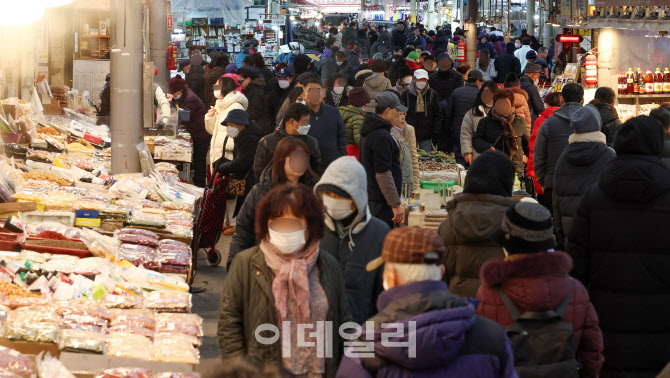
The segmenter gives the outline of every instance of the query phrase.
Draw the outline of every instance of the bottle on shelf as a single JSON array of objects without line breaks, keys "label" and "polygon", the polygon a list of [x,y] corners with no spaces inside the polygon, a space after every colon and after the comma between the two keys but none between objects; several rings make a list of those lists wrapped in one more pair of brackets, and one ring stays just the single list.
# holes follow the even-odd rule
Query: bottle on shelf
[{"label": "bottle on shelf", "polygon": [[629,68],[627,74],[627,81],[626,94],[630,95],[634,94],[634,75],[632,69],[633,68]]},{"label": "bottle on shelf", "polygon": [[646,72],[644,80],[645,82],[645,90],[646,94],[653,94],[654,92],[654,76],[652,72],[650,67]]},{"label": "bottle on shelf", "polygon": [[625,76],[623,72],[620,72],[618,76],[618,95],[625,95],[626,93],[626,80]]},{"label": "bottle on shelf", "polygon": [[662,94],[663,92],[663,82],[664,84],[663,75],[659,67],[657,67],[655,72],[654,93],[657,94]]},{"label": "bottle on shelf", "polygon": [[666,94],[670,94],[670,71],[667,66],[664,71],[663,82],[663,88],[664,86],[663,93]]},{"label": "bottle on shelf", "polygon": [[639,94],[641,94],[641,95],[646,93],[645,86],[644,76],[645,76],[641,69],[642,68],[638,68],[639,86]]},{"label": "bottle on shelf", "polygon": [[634,72],[634,94],[640,94],[640,85],[639,87],[640,81],[640,70],[638,67],[638,70]]}]

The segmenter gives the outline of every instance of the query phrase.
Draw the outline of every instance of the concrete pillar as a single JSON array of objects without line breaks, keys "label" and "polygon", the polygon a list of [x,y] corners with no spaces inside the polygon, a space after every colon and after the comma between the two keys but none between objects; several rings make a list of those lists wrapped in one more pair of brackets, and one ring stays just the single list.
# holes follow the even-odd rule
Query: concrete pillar
[{"label": "concrete pillar", "polygon": [[167,90],[168,77],[167,62],[168,32],[167,25],[167,4],[166,0],[152,0],[150,5],[149,14],[149,23],[150,57],[155,66],[158,70],[158,75],[154,76],[154,81],[165,90]]},{"label": "concrete pillar", "polygon": [[410,5],[410,12],[411,16],[410,21],[413,22],[418,22],[418,0],[411,0]]},{"label": "concrete pillar", "polygon": [[143,5],[141,0],[114,0],[111,9],[111,43],[111,107],[110,124],[112,141],[112,174],[141,172],[141,168],[136,144],[142,141],[143,66]]},{"label": "concrete pillar", "polygon": [[452,27],[452,32],[456,30],[455,29],[454,20],[456,19],[458,11],[458,0],[450,0],[452,1],[451,8],[451,12],[452,18],[450,22]]},{"label": "concrete pillar", "polygon": [[[365,0],[360,0],[360,6],[359,18],[358,20],[361,24],[365,16],[365,12],[366,2]],[[374,1],[372,3],[374,6]]]},{"label": "concrete pillar", "polygon": [[607,86],[613,88],[613,89],[617,87],[618,73],[616,69],[619,65],[618,58],[619,54],[617,54],[615,50],[619,48],[619,30],[612,28],[604,28],[599,29],[598,40],[598,87]]},{"label": "concrete pillar", "polygon": [[476,18],[477,20],[477,11],[478,5],[476,0],[469,0],[468,5],[468,17],[469,31],[466,32],[466,45],[467,53],[466,58],[469,65],[470,65],[471,69],[475,69],[476,65],[476,61],[477,29]]},{"label": "concrete pillar", "polygon": [[535,29],[535,0],[527,0],[527,5],[526,22],[527,26],[528,34],[532,36],[536,36]]},{"label": "concrete pillar", "polygon": [[436,29],[435,28],[435,0],[428,0],[428,5],[427,24],[427,29],[432,30]]},{"label": "concrete pillar", "polygon": [[460,4],[459,25],[461,29],[463,29],[465,24],[464,19],[465,19],[464,14],[465,16],[464,1],[462,0],[460,0]]}]

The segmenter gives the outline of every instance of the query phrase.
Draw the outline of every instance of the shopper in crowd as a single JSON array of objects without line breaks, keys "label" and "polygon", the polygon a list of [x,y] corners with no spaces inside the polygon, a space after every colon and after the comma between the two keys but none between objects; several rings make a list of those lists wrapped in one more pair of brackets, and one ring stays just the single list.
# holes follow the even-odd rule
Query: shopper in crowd
[{"label": "shopper in crowd", "polygon": [[348,82],[352,84],[355,79],[355,70],[347,60],[346,55],[343,51],[338,51],[336,55],[336,63],[338,67],[337,73],[344,75]]},{"label": "shopper in crowd", "polygon": [[541,69],[540,82],[550,82],[550,75],[549,64],[547,59],[548,55],[548,51],[549,51],[547,47],[540,47],[537,51],[537,59],[532,63],[540,65]]},{"label": "shopper in crowd", "polygon": [[347,49],[350,45],[354,45],[356,43],[357,33],[354,22],[351,23],[345,22],[341,24],[344,27],[341,32],[342,34],[342,45],[344,49]]},{"label": "shopper in crowd", "polygon": [[[371,99],[373,99],[380,93],[384,92],[392,87],[390,80],[386,78],[384,74],[386,70],[386,65],[385,61],[381,60],[375,60],[372,65],[372,70],[373,74],[366,79],[363,86],[367,92]],[[371,108],[375,106],[374,102],[370,103]]]},{"label": "shopper in crowd", "polygon": [[504,257],[503,250],[494,240],[494,236],[506,211],[519,201],[511,197],[514,183],[515,169],[509,158],[501,152],[487,151],[475,160],[469,168],[465,181],[463,193],[447,203],[446,207],[449,215],[440,225],[438,232],[446,248],[445,271],[444,280],[453,294],[475,298],[480,285],[479,273],[482,266],[488,260]]},{"label": "shopper in crowd", "polygon": [[567,245],[567,237],[572,226],[572,220],[582,197],[593,184],[597,182],[601,172],[607,163],[615,158],[616,154],[611,148],[607,147],[605,135],[601,132],[602,122],[599,112],[594,106],[589,104],[581,108],[574,113],[571,120],[573,133],[569,138],[569,145],[561,155],[557,163],[553,186],[553,213],[556,237],[559,244],[559,249],[564,250]]},{"label": "shopper in crowd", "polygon": [[513,74],[509,74],[505,81],[504,88],[509,89],[514,93],[515,100],[514,103],[515,111],[517,115],[521,116],[524,120],[528,129],[529,134],[531,130],[531,123],[532,121],[528,104],[528,93],[520,88],[520,81],[517,75]]},{"label": "shopper in crowd", "polygon": [[426,34],[425,28],[422,32],[419,28],[415,28],[412,33],[407,40],[406,44],[414,46],[416,48],[422,48],[422,50],[429,50],[428,45],[432,45],[434,41],[432,37]]},{"label": "shopper in crowd", "polygon": [[249,104],[247,108],[251,119],[259,125],[265,136],[273,131],[270,116],[267,105],[265,82],[263,78],[249,67],[238,68],[237,74],[242,93],[247,97]]},{"label": "shopper in crowd", "polygon": [[323,103],[335,107],[344,106],[348,106],[348,96],[346,92],[347,80],[344,75],[340,74],[333,74],[327,81],[325,87],[325,93],[323,99]]},{"label": "shopper in crowd", "polygon": [[423,67],[428,73],[430,75],[431,75],[436,72],[437,66],[437,65],[435,61],[435,57],[429,54],[424,56]]},{"label": "shopper in crowd", "polygon": [[[168,125],[170,118],[171,114],[171,110],[169,101],[162,87],[156,83],[153,83],[153,92],[154,106],[156,122],[164,125]],[[156,67],[154,76],[157,76],[158,70]]]},{"label": "shopper in crowd", "polygon": [[[403,227],[391,231],[385,240],[381,257],[370,262],[366,269],[378,269],[384,263],[383,276],[385,289],[377,301],[378,314],[369,319],[375,326],[363,331],[359,342],[375,341],[369,351],[375,354],[369,358],[348,355],[344,357],[338,371],[337,377],[354,377],[427,376],[444,377],[459,376],[502,377],[516,377],[510,343],[503,329],[492,321],[475,314],[476,305],[469,300],[450,293],[445,283],[440,280],[444,272],[445,252],[444,246],[435,232],[417,227]],[[383,331],[386,323],[400,323],[405,327],[397,341],[413,343],[412,336],[417,340],[415,349],[404,347],[400,348],[386,342],[387,332]],[[414,324],[417,329],[406,331],[408,324]]]},{"label": "shopper in crowd", "polygon": [[466,81],[468,78],[468,73],[469,73],[471,69],[470,65],[466,62],[462,62],[464,63],[458,63],[460,64],[456,67],[456,71],[462,74]]},{"label": "shopper in crowd", "polygon": [[340,50],[337,46],[333,46],[330,51],[331,51],[329,56],[320,60],[317,64],[317,71],[322,79],[322,83],[325,85],[328,78],[335,74],[339,73],[339,65],[337,64],[336,55]]},{"label": "shopper in crowd", "polygon": [[401,104],[397,96],[390,92],[383,92],[375,98],[376,105],[375,113],[367,113],[361,129],[360,160],[366,171],[367,176],[368,198],[371,214],[391,226],[395,223],[400,223],[404,217],[404,210],[401,204],[399,195],[401,190],[402,174],[399,158],[400,148],[390,133],[391,128],[398,122],[399,112],[406,112],[407,108]]},{"label": "shopper in crowd", "polygon": [[581,108],[583,103],[584,89],[578,83],[569,83],[564,86],[561,92],[564,103],[559,109],[555,110],[553,114],[544,121],[538,131],[534,146],[534,168],[536,177],[543,191],[542,204],[553,212],[553,184],[556,166],[560,156],[569,144],[569,138],[573,131],[570,125],[571,119],[575,112]]},{"label": "shopper in crowd", "polygon": [[609,87],[604,86],[597,89],[594,95],[594,100],[590,103],[595,106],[599,113],[602,120],[602,131],[606,137],[606,142],[608,146],[612,146],[616,136],[623,124],[620,119],[614,104],[616,100],[616,93]]},{"label": "shopper in crowd", "polygon": [[483,77],[481,72],[476,70],[471,72],[464,87],[458,88],[453,92],[449,99],[445,113],[445,118],[443,126],[443,130],[451,130],[452,147],[452,151],[455,153],[456,161],[461,164],[466,163],[461,153],[461,127],[465,116],[468,110],[472,108],[481,86],[483,82]]},{"label": "shopper in crowd", "polygon": [[277,125],[279,125],[283,119],[286,111],[289,105],[294,102],[299,101],[306,104],[304,89],[307,81],[320,80],[318,76],[310,72],[305,72],[297,76],[295,74],[293,75],[295,84],[290,92],[288,96],[279,109],[279,110],[275,119]]},{"label": "shopper in crowd", "polygon": [[304,85],[306,105],[310,108],[311,114],[309,122],[310,126],[308,134],[317,140],[322,154],[322,169],[325,170],[331,162],[340,157],[346,155],[347,131],[341,116],[337,108],[323,103],[323,89],[320,80],[315,78],[311,78],[306,81]]},{"label": "shopper in crowd", "polygon": [[270,119],[270,129],[275,130],[277,125],[276,120],[279,110],[281,106],[287,98],[292,88],[294,88],[293,84],[292,69],[289,67],[283,67],[277,70],[277,76],[276,80],[270,82],[267,86],[268,91],[267,98],[267,112]]},{"label": "shopper in crowd", "polygon": [[356,157],[358,160],[359,156],[360,130],[364,121],[366,110],[370,101],[370,97],[364,87],[356,87],[349,91],[349,104],[346,106],[340,106],[339,111],[347,130],[347,155]]},{"label": "shopper in crowd", "polygon": [[529,154],[526,172],[526,176],[533,179],[534,186],[534,190],[540,203],[544,203],[542,198],[543,192],[543,188],[538,182],[534,167],[534,149],[539,129],[546,119],[550,117],[563,103],[561,92],[552,92],[547,94],[544,101],[546,108],[540,115],[535,122],[532,131],[529,143]]},{"label": "shopper in crowd", "polygon": [[369,38],[368,38],[366,30],[361,29],[357,31],[356,45],[361,48],[361,56],[364,61],[369,59],[372,57],[371,52],[371,43]]},{"label": "shopper in crowd", "polygon": [[[360,87],[364,85],[366,79],[373,75],[373,71],[368,63],[361,63],[354,77],[353,87]],[[368,62],[373,62],[373,60],[369,60]]]},{"label": "shopper in crowd", "polygon": [[663,139],[663,152],[662,157],[664,162],[670,167],[670,103],[666,103],[661,105],[662,106],[651,111],[649,115],[660,123],[664,130]]},{"label": "shopper in crowd", "polygon": [[514,44],[510,42],[506,46],[505,50],[505,54],[496,58],[494,64],[495,69],[498,74],[497,79],[498,83],[504,83],[506,78],[512,73],[518,75],[520,75],[522,71],[521,68],[520,60],[516,57]]},{"label": "shopper in crowd", "polygon": [[407,67],[413,72],[417,70],[422,69],[422,65],[420,61],[420,55],[419,53],[415,51],[411,51],[406,57],[405,59]]},{"label": "shopper in crowd", "polygon": [[253,62],[253,66],[259,71],[261,75],[267,83],[276,76],[272,72],[267,66],[263,57],[261,53],[256,52],[252,54]]},{"label": "shopper in crowd", "polygon": [[255,181],[259,180],[264,170],[270,166],[277,147],[281,140],[289,136],[300,139],[308,146],[310,159],[310,167],[315,172],[321,172],[321,154],[317,140],[307,134],[310,128],[309,121],[311,113],[308,107],[301,103],[293,103],[289,106],[284,119],[278,128],[273,133],[266,136],[261,139],[256,150],[253,167]]},{"label": "shopper in crowd", "polygon": [[[223,359],[241,354],[254,363],[261,364],[281,362],[283,368],[290,374],[312,376],[334,377],[343,353],[343,340],[338,333],[324,340],[331,344],[325,347],[332,353],[326,357],[320,350],[325,346],[314,343],[305,344],[297,341],[306,337],[302,325],[308,324],[315,329],[322,322],[331,321],[334,330],[351,319],[348,307],[344,281],[339,264],[330,254],[321,249],[319,244],[324,232],[324,213],[323,206],[306,185],[291,183],[275,187],[259,203],[255,225],[260,245],[240,253],[233,262],[225,280],[220,308],[217,334]],[[291,344],[288,348],[278,340],[274,343],[262,343],[258,336],[258,326],[274,325],[282,335],[290,335]]]},{"label": "shopper in crowd", "polygon": [[537,87],[541,72],[541,68],[538,64],[528,63],[525,69],[524,74],[520,79],[520,88],[525,91],[528,96],[527,104],[530,110],[531,122],[528,126],[532,127],[535,121],[545,109],[541,96]]},{"label": "shopper in crowd", "polygon": [[[499,42],[497,35],[489,34],[490,41],[494,48],[496,52],[496,57],[501,56],[504,52],[505,48],[504,43],[502,46]],[[481,51],[480,54],[481,56]]]},{"label": "shopper in crowd", "polygon": [[347,61],[352,68],[353,72],[357,71],[359,66],[361,63],[360,59],[361,57],[361,51],[360,47],[354,45],[350,45],[348,49],[344,50],[345,55]]},{"label": "shopper in crowd", "polygon": [[314,188],[315,194],[322,199],[325,210],[325,228],[320,247],[332,254],[339,262],[346,284],[346,290],[353,321],[359,324],[376,314],[376,300],[382,289],[382,269],[366,272],[365,267],[369,261],[380,256],[385,237],[390,230],[386,223],[371,215],[368,206],[368,196],[365,170],[359,162],[352,157],[341,157],[330,165]]},{"label": "shopper in crowd", "polygon": [[445,30],[438,30],[436,34],[432,48],[433,52],[436,53],[440,51],[444,52],[448,50],[448,47],[449,39]]},{"label": "shopper in crowd", "polygon": [[241,50],[238,54],[237,52],[235,58],[235,63],[237,67],[237,68],[241,68],[245,65],[243,65],[244,60],[246,57],[251,55],[250,50],[254,48],[252,42],[248,41],[243,41],[245,42],[242,42]]},{"label": "shopper in crowd", "polygon": [[473,160],[479,156],[472,146],[472,139],[477,129],[480,120],[488,114],[493,105],[493,96],[498,90],[497,84],[493,81],[486,81],[481,86],[476,96],[471,108],[467,110],[463,119],[461,127],[460,141],[461,145],[461,153],[464,159],[467,164],[472,164]]},{"label": "shopper in crowd", "polygon": [[335,37],[335,43],[332,45],[341,49],[342,47],[342,35],[336,27],[330,27],[329,32],[329,37]]},{"label": "shopper in crowd", "polygon": [[532,50],[530,46],[531,41],[529,37],[523,37],[521,38],[522,46],[514,52],[514,56],[519,60],[521,65],[520,72],[523,72],[527,63],[527,61],[526,54],[531,50]]},{"label": "shopper in crowd", "polygon": [[453,61],[449,55],[445,53],[437,55],[438,67],[438,72],[437,72],[430,76],[429,85],[438,93],[439,101],[442,101],[449,98],[454,90],[465,85],[465,78],[453,68]]},{"label": "shopper in crowd", "polygon": [[476,69],[483,74],[483,80],[488,81],[497,78],[498,74],[495,68],[495,60],[490,59],[490,54],[487,49],[483,49],[480,53],[479,57],[476,63]]},{"label": "shopper in crowd", "polygon": [[617,157],[603,168],[599,179],[584,196],[576,212],[568,238],[568,251],[574,261],[573,275],[586,286],[599,317],[606,345],[602,376],[656,376],[667,363],[666,345],[670,345],[670,327],[667,321],[670,311],[667,271],[670,266],[670,233],[660,232],[670,215],[670,169],[662,162],[663,128],[656,120],[647,116],[638,116],[625,122],[613,143]]},{"label": "shopper in crowd", "polygon": [[393,87],[394,90],[401,93],[408,89],[413,80],[413,76],[411,70],[407,66],[403,64],[397,71],[397,75],[396,86]]},{"label": "shopper in crowd", "polygon": [[484,32],[480,32],[478,36],[477,51],[480,52],[485,49],[489,51],[490,57],[491,59],[495,59],[497,57],[497,53],[492,43],[488,41],[488,35]]},{"label": "shopper in crowd", "polygon": [[393,51],[397,50],[399,48],[403,48],[406,44],[408,38],[407,34],[405,30],[405,25],[402,21],[398,21],[398,23],[396,24],[392,33]]},{"label": "shopper in crowd", "polygon": [[414,80],[407,90],[402,93],[401,98],[403,102],[408,108],[406,117],[407,123],[414,126],[417,134],[417,139],[418,147],[423,150],[428,152],[432,150],[433,139],[439,136],[443,132],[442,113],[440,106],[438,93],[428,85],[429,76],[425,70],[420,69],[414,72]]},{"label": "shopper in crowd", "polygon": [[231,242],[227,266],[229,267],[235,256],[240,252],[256,245],[258,240],[254,231],[257,207],[263,197],[274,187],[287,183],[300,183],[312,187],[319,179],[310,166],[310,149],[304,141],[293,136],[288,136],[281,139],[277,145],[271,162],[263,171],[257,183],[251,190],[244,202],[237,216],[237,226]]},{"label": "shopper in crowd", "polygon": [[222,76],[226,73],[225,68],[229,63],[228,58],[225,54],[217,56],[213,66],[207,73],[205,76],[205,105],[210,106],[215,106],[217,100],[213,94],[213,87],[220,78]]},{"label": "shopper in crowd", "polygon": [[508,89],[504,89],[497,92],[493,97],[494,103],[493,107],[487,116],[481,120],[473,137],[473,148],[480,154],[488,150],[497,150],[502,152],[512,160],[517,174],[521,175],[524,158],[526,154],[524,140],[527,142],[529,138],[528,130],[524,120],[515,113],[514,104],[514,93]]},{"label": "shopper in crowd", "polygon": [[391,134],[400,148],[399,155],[399,161],[401,166],[402,176],[402,185],[407,189],[409,193],[420,187],[419,176],[418,155],[416,137],[414,128],[406,123],[406,112],[399,112],[399,119],[393,126],[391,130]]},{"label": "shopper in crowd", "polygon": [[[507,327],[516,321],[517,314],[546,312],[553,311],[565,322],[571,325],[575,344],[562,347],[577,352],[575,356],[563,362],[569,364],[572,359],[576,369],[579,365],[579,374],[574,370],[574,375],[585,377],[598,377],[603,363],[603,335],[598,323],[598,317],[584,285],[569,276],[573,264],[570,256],[565,253],[553,250],[555,243],[552,231],[551,215],[548,210],[538,203],[520,201],[506,211],[495,237],[499,245],[504,248],[506,259],[494,259],[485,263],[481,270],[481,278],[482,284],[476,296],[481,301],[478,307],[477,313],[495,321],[503,327]],[[543,340],[546,344],[551,343],[558,344],[564,341],[557,332],[555,340]],[[553,368],[566,374],[571,374],[557,361]],[[529,344],[527,351],[539,353],[543,351],[532,349],[543,347],[535,344]],[[523,366],[526,371],[536,368],[547,373],[548,365],[543,365],[543,370],[536,366]],[[518,361],[524,356],[516,356]]]},{"label": "shopper in crowd", "polygon": [[207,108],[200,99],[191,89],[186,87],[186,82],[179,74],[168,82],[168,94],[172,104],[177,106],[181,109],[189,112],[189,120],[180,122],[190,134],[193,142],[192,165],[194,173],[193,180],[194,185],[201,187],[206,187],[207,175],[206,159],[212,138],[205,126],[205,116],[207,113]]},{"label": "shopper in crowd", "polygon": [[185,77],[187,87],[198,96],[203,103],[207,102],[206,101],[205,94],[205,72],[203,66],[202,67],[203,59],[200,54],[194,54],[190,59],[190,69]]}]

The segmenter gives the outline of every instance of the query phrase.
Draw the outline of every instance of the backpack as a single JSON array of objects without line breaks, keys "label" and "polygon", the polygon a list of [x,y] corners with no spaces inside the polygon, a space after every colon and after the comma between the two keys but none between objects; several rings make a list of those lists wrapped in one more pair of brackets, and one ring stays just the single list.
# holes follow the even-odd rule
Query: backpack
[{"label": "backpack", "polygon": [[551,310],[544,312],[526,312],[520,315],[517,307],[504,292],[500,286],[496,288],[507,309],[515,322],[504,328],[511,343],[515,360],[515,368],[520,378],[563,378],[579,376],[579,364],[576,358],[574,331],[572,325],[563,320],[574,286],[571,277],[569,293],[555,310]]}]

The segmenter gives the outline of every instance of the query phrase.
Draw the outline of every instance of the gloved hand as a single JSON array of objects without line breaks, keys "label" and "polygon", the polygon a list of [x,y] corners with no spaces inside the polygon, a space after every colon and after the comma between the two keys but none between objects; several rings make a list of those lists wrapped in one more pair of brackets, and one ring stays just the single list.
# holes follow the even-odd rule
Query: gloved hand
[{"label": "gloved hand", "polygon": [[169,119],[168,117],[164,117],[163,116],[162,121],[165,125],[168,125],[169,123]]}]

